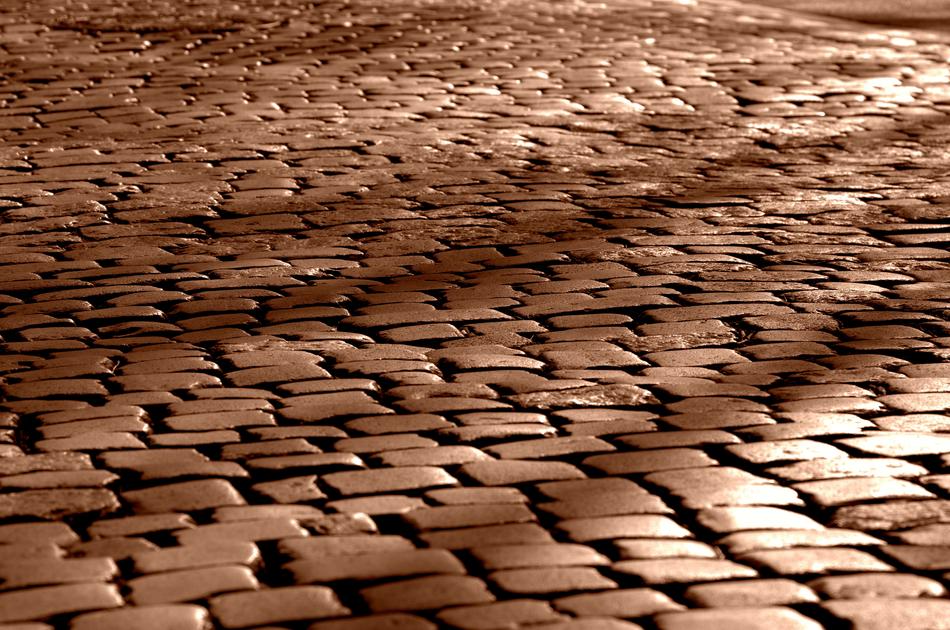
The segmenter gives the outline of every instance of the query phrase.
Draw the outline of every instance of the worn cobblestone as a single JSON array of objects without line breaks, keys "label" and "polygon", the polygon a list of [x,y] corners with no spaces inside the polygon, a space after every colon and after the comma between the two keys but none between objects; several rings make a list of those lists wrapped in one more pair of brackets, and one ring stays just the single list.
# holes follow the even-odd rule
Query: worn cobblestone
[{"label": "worn cobblestone", "polygon": [[0,581],[0,623],[11,628],[92,630],[101,628],[488,629],[897,628],[929,630],[946,627],[950,529],[950,325],[946,119],[950,112],[947,32],[825,18],[774,1],[674,0],[405,0],[101,2],[30,0],[0,11]]}]

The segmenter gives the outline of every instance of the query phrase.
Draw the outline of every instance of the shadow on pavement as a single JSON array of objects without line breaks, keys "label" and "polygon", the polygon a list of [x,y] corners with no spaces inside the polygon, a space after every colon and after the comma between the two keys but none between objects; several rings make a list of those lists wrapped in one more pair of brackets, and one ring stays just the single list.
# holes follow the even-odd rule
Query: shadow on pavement
[{"label": "shadow on pavement", "polygon": [[920,29],[950,32],[950,1],[946,0],[837,0],[830,2],[823,0],[746,0],[753,4],[775,7],[867,23],[884,25],[904,29]]}]

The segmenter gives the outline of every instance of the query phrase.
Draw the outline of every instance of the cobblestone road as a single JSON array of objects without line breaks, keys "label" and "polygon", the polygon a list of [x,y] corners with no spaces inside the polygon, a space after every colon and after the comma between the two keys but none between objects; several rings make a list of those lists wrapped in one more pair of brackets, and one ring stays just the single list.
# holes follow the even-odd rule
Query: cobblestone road
[{"label": "cobblestone road", "polygon": [[2,394],[0,431],[0,627],[19,630],[388,629],[687,630],[950,629],[950,149],[950,36],[884,30],[715,0],[404,0],[91,3],[27,0],[0,16],[0,315]]}]

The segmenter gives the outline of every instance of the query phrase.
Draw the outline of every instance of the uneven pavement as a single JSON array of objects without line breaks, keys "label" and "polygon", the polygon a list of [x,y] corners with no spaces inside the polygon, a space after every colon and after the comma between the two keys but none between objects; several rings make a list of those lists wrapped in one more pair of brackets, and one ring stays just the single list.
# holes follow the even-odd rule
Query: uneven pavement
[{"label": "uneven pavement", "polygon": [[831,628],[934,630],[950,628],[950,150],[949,36],[893,31],[718,0],[404,0],[93,3],[28,0],[0,15],[0,315],[2,394],[0,425],[0,628],[23,630],[275,629],[804,630]]}]

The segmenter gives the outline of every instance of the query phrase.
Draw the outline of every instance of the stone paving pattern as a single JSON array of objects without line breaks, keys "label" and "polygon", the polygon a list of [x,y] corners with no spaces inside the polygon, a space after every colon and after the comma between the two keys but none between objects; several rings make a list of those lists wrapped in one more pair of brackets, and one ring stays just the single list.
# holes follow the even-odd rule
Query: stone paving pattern
[{"label": "stone paving pattern", "polygon": [[3,409],[0,422],[0,627],[10,630],[389,629],[681,630],[950,629],[950,136],[950,35],[895,31],[716,0],[435,0],[94,2],[26,0],[0,14],[0,320]]}]

